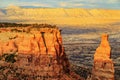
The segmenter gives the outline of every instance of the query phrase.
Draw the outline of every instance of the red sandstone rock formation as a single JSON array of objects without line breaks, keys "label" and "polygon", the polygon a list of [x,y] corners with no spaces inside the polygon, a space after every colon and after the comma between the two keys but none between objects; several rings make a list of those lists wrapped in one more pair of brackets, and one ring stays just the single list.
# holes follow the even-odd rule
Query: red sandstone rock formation
[{"label": "red sandstone rock formation", "polygon": [[[18,53],[29,54],[51,54],[55,55],[58,54],[58,55],[62,54],[62,47],[60,47],[62,45],[62,41],[61,36],[59,30],[55,29],[43,28],[42,30],[42,27],[40,31],[31,31],[32,34],[27,35],[23,33],[15,33],[17,36],[17,38],[7,41],[3,44],[2,43],[3,47],[4,52],[2,53],[8,53],[10,52],[12,48],[16,48],[18,49]],[[59,49],[61,48],[61,50]],[[57,54],[56,52],[57,50]]]},{"label": "red sandstone rock formation", "polygon": [[[24,70],[22,73],[19,73],[23,75],[28,75],[28,74],[34,77],[35,76],[39,76],[40,79],[36,79],[39,80],[43,80],[44,77],[48,77],[44,79],[47,80],[54,80],[52,79],[59,80],[81,80],[81,78],[77,75],[73,73],[71,77],[71,72],[69,66],[69,62],[64,51],[64,49],[62,45],[62,38],[60,32],[57,28],[41,28],[38,30],[35,28],[29,28],[29,31],[25,32],[11,32],[11,38],[7,38],[9,39],[3,43],[2,42],[1,40],[0,45],[0,54],[11,53],[18,53],[17,56],[18,54],[17,61],[13,64],[21,68],[25,68],[26,71],[27,69],[27,74]],[[19,29],[22,31],[24,30]],[[10,29],[9,31],[11,31]],[[18,29],[17,31],[19,31]],[[67,74],[69,75],[66,75]]]},{"label": "red sandstone rock formation", "polygon": [[99,47],[97,48],[95,53],[94,56],[94,64],[93,71],[92,80],[114,80],[114,69],[113,62],[110,58],[110,53],[111,49],[108,41],[108,35],[107,34],[103,34],[102,37],[101,43]]},{"label": "red sandstone rock formation", "polygon": [[94,60],[110,60],[110,53],[111,49],[108,41],[108,35],[107,34],[103,34],[102,37],[100,45],[96,50],[96,52],[94,56]]}]

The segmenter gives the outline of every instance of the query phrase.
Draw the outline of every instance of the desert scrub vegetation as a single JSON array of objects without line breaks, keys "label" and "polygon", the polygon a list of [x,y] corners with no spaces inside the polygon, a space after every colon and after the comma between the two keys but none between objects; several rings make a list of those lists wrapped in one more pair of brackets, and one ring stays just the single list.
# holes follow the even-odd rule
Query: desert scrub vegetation
[{"label": "desert scrub vegetation", "polygon": [[0,56],[0,60],[7,62],[13,63],[16,62],[17,58],[17,57],[16,53],[9,53],[11,54],[7,53],[5,53]]},{"label": "desert scrub vegetation", "polygon": [[0,28],[4,28],[13,27],[27,27],[40,28],[56,28],[56,25],[44,24],[36,24],[38,23],[34,24],[26,24],[18,23],[20,24],[16,23],[10,23],[4,22],[0,22]]},{"label": "desert scrub vegetation", "polygon": [[11,32],[23,32],[23,30],[13,29],[11,29]]},{"label": "desert scrub vegetation", "polygon": [[73,64],[71,64],[71,68],[74,72],[78,74],[82,77],[86,79],[92,75],[90,74],[92,74],[90,69],[85,67],[77,66]]}]

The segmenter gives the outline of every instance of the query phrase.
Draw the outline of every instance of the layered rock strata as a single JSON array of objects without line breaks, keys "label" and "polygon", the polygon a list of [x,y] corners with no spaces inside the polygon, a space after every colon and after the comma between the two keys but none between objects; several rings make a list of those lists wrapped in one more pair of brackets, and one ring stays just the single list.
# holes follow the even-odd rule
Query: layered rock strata
[{"label": "layered rock strata", "polygon": [[100,45],[96,50],[95,54],[94,55],[94,65],[92,73],[93,75],[92,76],[92,80],[114,80],[114,66],[113,62],[110,58],[111,53],[110,55],[111,50],[110,43],[109,45],[108,39],[108,35],[107,34],[103,34],[102,37]]},{"label": "layered rock strata", "polygon": [[16,22],[25,23],[46,23],[51,24],[64,25],[68,26],[68,25],[73,26],[84,25],[82,26],[87,25],[99,25],[112,24],[119,23],[120,19],[120,10],[101,9],[90,9],[74,8],[24,8],[16,6],[9,6],[9,7],[4,9],[0,9],[0,21]]},{"label": "layered rock strata", "polygon": [[[1,79],[6,78],[9,80],[22,80],[20,79],[29,80],[81,80],[81,78],[77,75],[74,73],[70,71],[69,62],[64,51],[64,49],[62,45],[62,39],[60,31],[56,28],[31,28],[30,26],[29,31],[28,29],[26,33],[26,28],[1,28],[0,39],[0,55],[6,59],[1,60],[0,64],[4,67],[10,66],[8,70],[8,67],[5,76],[1,75],[5,72],[0,72]],[[13,54],[16,56],[13,61],[11,57],[12,57],[11,54]],[[7,63],[11,61],[9,60],[12,60],[13,64],[9,63]],[[6,55],[10,55],[11,56],[7,56],[6,58]],[[13,71],[12,72],[12,73],[9,72]]]}]

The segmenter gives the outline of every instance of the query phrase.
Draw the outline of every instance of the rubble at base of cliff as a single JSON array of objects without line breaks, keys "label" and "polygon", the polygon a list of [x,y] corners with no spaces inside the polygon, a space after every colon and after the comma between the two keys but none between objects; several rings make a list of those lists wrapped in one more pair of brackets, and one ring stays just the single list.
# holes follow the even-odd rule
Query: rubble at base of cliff
[{"label": "rubble at base of cliff", "polygon": [[[29,55],[25,55],[21,54],[16,56],[18,57],[16,58],[19,60],[15,60],[17,61],[13,63],[11,62],[7,62],[3,60],[0,60],[0,80],[83,80],[85,79],[81,77],[74,72],[71,71],[70,73],[65,73],[63,69],[62,71],[62,66],[61,66],[56,63],[50,63],[49,60],[48,56],[50,55],[42,55],[39,57],[40,61],[39,64],[36,60],[38,60],[38,58],[36,59],[36,57],[34,55],[32,56],[28,54]],[[33,58],[31,62],[30,59],[30,58]],[[55,59],[50,60],[53,62],[54,60]],[[19,61],[21,62],[18,62]]]}]

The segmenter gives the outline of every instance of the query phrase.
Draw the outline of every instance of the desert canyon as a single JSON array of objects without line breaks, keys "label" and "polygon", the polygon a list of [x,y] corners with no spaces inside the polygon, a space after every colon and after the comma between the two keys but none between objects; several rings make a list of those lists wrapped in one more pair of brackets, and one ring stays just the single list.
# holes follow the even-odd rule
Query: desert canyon
[{"label": "desert canyon", "polygon": [[[120,78],[120,45],[120,10],[102,9],[95,9],[73,8],[26,8],[15,6],[10,6],[0,10],[0,53],[1,57],[0,64],[3,66],[0,66],[1,71],[0,72],[0,79],[7,79],[14,80],[12,79],[19,80],[23,79],[38,80],[51,80],[55,79],[66,80],[119,80]],[[59,27],[52,26],[50,25],[56,25]],[[33,25],[40,25],[36,27]],[[23,27],[25,25],[28,27]]]},{"label": "desert canyon", "polygon": [[71,69],[71,65],[68,59],[63,46],[61,33],[59,29],[54,26],[49,25],[45,24],[42,24],[36,27],[26,26],[28,27],[16,27],[0,28],[0,56],[1,54],[0,61],[0,65],[1,63],[0,70],[1,68],[0,75],[0,79],[17,80],[22,80],[20,79],[29,80],[54,80],[52,79],[59,80],[105,80],[114,80],[114,69],[113,62],[110,58],[111,54],[111,49],[108,40],[108,35],[103,33],[100,46],[96,49],[96,51],[94,55],[94,65],[91,73],[88,73],[86,76],[86,69],[85,71],[83,67],[83,72],[80,74],[84,76],[81,76],[76,73]]}]

